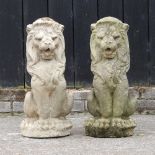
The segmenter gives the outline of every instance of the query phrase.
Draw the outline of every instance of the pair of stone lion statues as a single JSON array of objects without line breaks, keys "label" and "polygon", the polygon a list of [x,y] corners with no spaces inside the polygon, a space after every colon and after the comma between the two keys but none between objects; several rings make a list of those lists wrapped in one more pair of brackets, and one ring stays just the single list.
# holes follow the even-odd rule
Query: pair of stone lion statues
[{"label": "pair of stone lion statues", "polygon": [[[27,92],[24,103],[24,111],[26,115],[26,119],[22,121],[21,128],[22,135],[29,137],[38,137],[42,138],[47,137],[56,137],[69,135],[72,125],[70,121],[64,118],[69,114],[72,108],[73,98],[66,90],[66,82],[64,78],[65,64],[66,60],[65,55],[65,44],[63,34],[64,26],[47,17],[39,19],[27,26],[27,41],[26,46],[27,68],[28,73],[32,76],[31,81],[31,91]],[[97,137],[118,137],[129,136],[133,134],[133,130],[135,126],[135,122],[128,117],[134,113],[136,100],[129,95],[128,90],[128,82],[126,74],[129,69],[130,63],[129,45],[128,40],[127,33],[129,26],[117,19],[112,17],[106,17],[101,19],[96,23],[91,25],[92,34],[90,39],[91,57],[92,62],[91,65],[91,71],[94,73],[93,86],[91,93],[88,97],[88,111],[95,117],[86,121],[85,125],[86,135]]]}]

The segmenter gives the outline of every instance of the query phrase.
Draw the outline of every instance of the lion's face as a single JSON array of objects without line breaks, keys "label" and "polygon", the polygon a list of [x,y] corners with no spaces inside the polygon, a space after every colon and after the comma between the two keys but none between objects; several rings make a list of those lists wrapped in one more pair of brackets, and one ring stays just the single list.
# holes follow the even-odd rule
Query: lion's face
[{"label": "lion's face", "polygon": [[100,51],[102,56],[107,59],[113,59],[117,54],[117,50],[119,47],[121,43],[122,38],[120,32],[118,30],[115,26],[115,25],[104,24],[102,27],[98,28],[96,35],[96,43],[98,47],[99,51]]},{"label": "lion's face", "polygon": [[37,28],[36,27],[35,32],[33,36],[33,43],[35,47],[39,53],[40,57],[40,59],[45,60],[49,60],[53,59],[54,56],[58,46],[59,41],[58,40],[58,36],[53,30],[51,27],[46,27],[46,29],[41,28]]}]

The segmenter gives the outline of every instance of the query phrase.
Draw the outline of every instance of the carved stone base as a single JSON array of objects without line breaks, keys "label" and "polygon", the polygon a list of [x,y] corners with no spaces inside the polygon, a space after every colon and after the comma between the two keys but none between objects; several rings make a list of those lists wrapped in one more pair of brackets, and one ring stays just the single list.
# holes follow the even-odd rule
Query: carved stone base
[{"label": "carved stone base", "polygon": [[135,121],[129,118],[130,119],[124,119],[116,118],[108,119],[102,118],[98,119],[92,118],[85,122],[85,132],[87,136],[98,137],[106,137],[104,138],[113,137],[125,137],[132,136],[134,133],[134,129],[136,126],[136,125]]},{"label": "carved stone base", "polygon": [[26,137],[41,138],[56,137],[60,137],[70,135],[72,126],[72,124],[69,120],[63,119],[52,118],[44,120],[33,119],[31,118],[26,118],[26,119],[22,121],[21,126],[21,134]]}]

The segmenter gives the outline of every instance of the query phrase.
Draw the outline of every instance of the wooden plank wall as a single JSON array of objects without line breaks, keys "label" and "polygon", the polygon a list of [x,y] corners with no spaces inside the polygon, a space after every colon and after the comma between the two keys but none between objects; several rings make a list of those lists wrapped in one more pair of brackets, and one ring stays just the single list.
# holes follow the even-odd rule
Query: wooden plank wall
[{"label": "wooden plank wall", "polygon": [[64,29],[65,45],[66,63],[65,77],[67,82],[68,87],[74,87],[74,58],[73,41],[74,43],[73,36],[73,18],[72,5],[72,0],[48,0],[49,2],[48,4],[49,16],[61,24],[63,24],[65,26]]},{"label": "wooden plank wall", "polygon": [[26,68],[26,48],[25,46],[26,42],[26,38],[27,34],[26,31],[26,27],[27,25],[32,23],[34,21],[39,18],[48,16],[48,9],[47,11],[48,1],[46,0],[23,0],[23,23],[24,39],[23,37],[24,41],[24,47],[25,69],[25,87],[29,86],[30,84],[30,80],[31,78],[29,74],[27,73]]},{"label": "wooden plank wall", "polygon": [[148,4],[149,6],[149,19],[148,23],[149,31],[149,40],[150,54],[150,58],[148,62],[149,64],[150,73],[149,76],[150,82],[149,80],[150,85],[155,85],[155,8],[154,10],[155,6],[155,2],[154,0],[150,0]]},{"label": "wooden plank wall", "polygon": [[13,2],[9,0],[0,0],[0,41],[0,87],[16,87],[20,86],[25,87],[30,84],[30,77],[25,69],[26,65],[25,52],[26,30],[25,32],[26,25],[31,23],[38,18],[48,16],[52,18],[65,26],[64,32],[66,47],[66,60],[67,58],[65,76],[67,81],[68,87],[90,87],[92,82],[92,74],[90,70],[90,49],[89,45],[90,35],[90,24],[95,22],[99,19],[108,16],[113,16],[129,24],[130,28],[128,33],[130,42],[131,62],[131,67],[128,75],[129,81],[131,86],[153,86],[155,83],[155,8],[155,4],[154,0],[82,0],[14,0]]},{"label": "wooden plank wall", "polygon": [[74,8],[73,13],[74,11],[74,50],[75,76],[75,87],[85,87],[90,85],[91,82],[92,84],[92,75],[90,71],[90,49],[89,45],[90,35],[90,24],[97,21],[97,1],[93,0],[74,0],[73,3]]},{"label": "wooden plank wall", "polygon": [[148,85],[149,72],[148,63],[148,58],[149,54],[148,43],[149,40],[148,35],[148,1],[146,0],[133,0],[127,1],[125,0],[124,3],[124,21],[130,25],[129,33],[128,33],[130,45],[131,61],[131,67],[128,75],[129,75],[130,84],[131,83],[134,85]]},{"label": "wooden plank wall", "polygon": [[23,43],[22,14],[22,1],[20,0],[16,0],[12,1],[8,0],[2,1],[4,0],[0,0],[0,86],[3,87],[24,86],[24,70],[23,47]]}]

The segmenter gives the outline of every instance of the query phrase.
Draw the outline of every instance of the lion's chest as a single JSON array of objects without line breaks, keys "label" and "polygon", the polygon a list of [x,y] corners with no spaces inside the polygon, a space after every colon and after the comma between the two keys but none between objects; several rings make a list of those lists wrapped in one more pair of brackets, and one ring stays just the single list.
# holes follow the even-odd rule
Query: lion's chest
[{"label": "lion's chest", "polygon": [[37,69],[43,71],[41,72],[52,74],[57,68],[57,63],[55,62],[50,62],[46,61],[48,62],[42,62],[38,63],[36,67],[39,68]]},{"label": "lion's chest", "polygon": [[57,63],[51,62],[39,62],[35,67],[35,73],[38,77],[44,81],[48,82],[52,81],[52,78],[57,70],[58,70],[58,66]]},{"label": "lion's chest", "polygon": [[111,63],[106,62],[101,64],[100,64],[98,68],[100,73],[101,73],[102,77],[105,78],[103,77],[110,78],[108,79],[114,78],[117,73],[116,64],[115,62],[109,62]]}]

